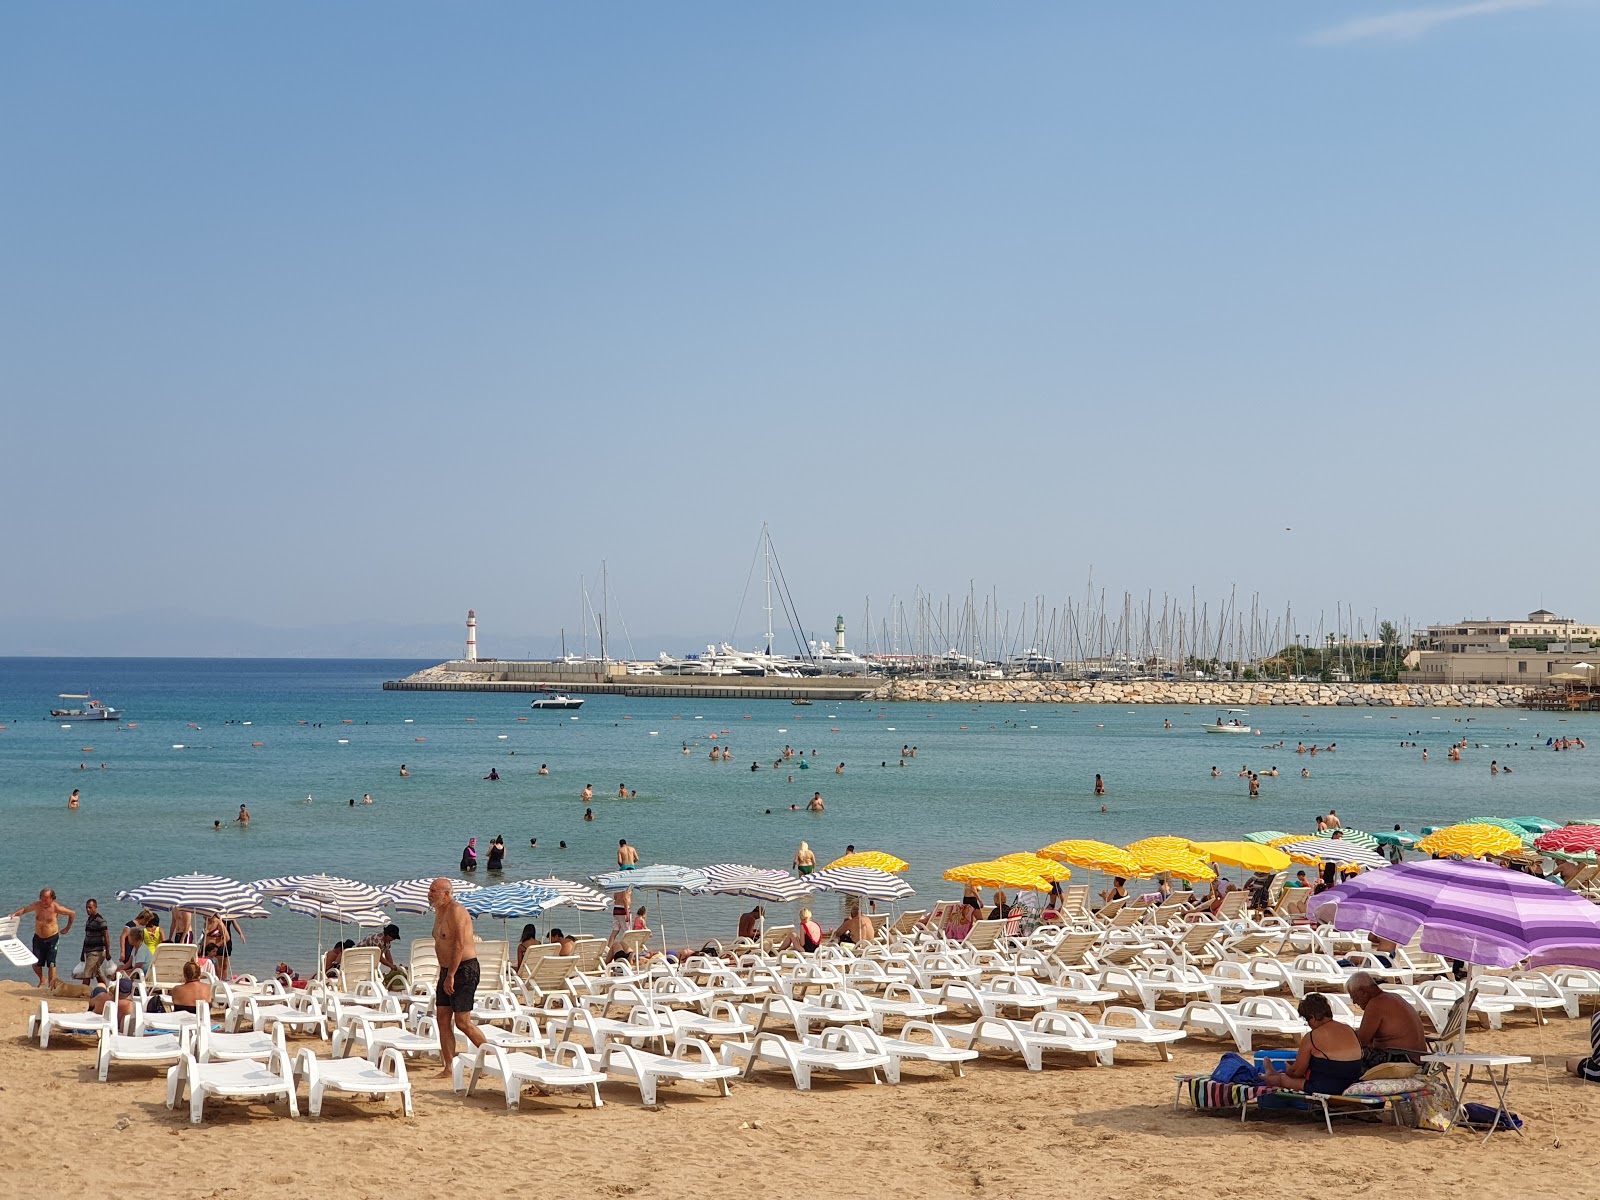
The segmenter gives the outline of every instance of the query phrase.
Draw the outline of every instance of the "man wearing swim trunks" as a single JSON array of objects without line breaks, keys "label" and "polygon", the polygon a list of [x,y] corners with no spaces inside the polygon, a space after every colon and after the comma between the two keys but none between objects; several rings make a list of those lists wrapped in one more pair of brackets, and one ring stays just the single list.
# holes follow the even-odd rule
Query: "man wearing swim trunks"
[{"label": "man wearing swim trunks", "polygon": [[450,1078],[456,1053],[456,1031],[460,1031],[474,1047],[482,1045],[485,1038],[470,1018],[480,977],[480,965],[477,959],[470,916],[459,902],[453,899],[451,880],[442,877],[434,880],[429,891],[428,900],[435,913],[433,933],[439,969],[435,1013],[440,1041],[442,1069],[438,1078]]},{"label": "man wearing swim trunks", "polygon": [[[38,900],[17,910],[12,915],[18,917],[29,914],[34,918],[35,930],[32,940],[32,951],[37,960],[33,967],[41,988],[46,986],[46,972],[49,986],[54,987],[58,981],[56,967],[58,942],[62,934],[70,931],[75,920],[75,912],[57,903],[55,890],[45,887],[39,894]],[[67,916],[67,925],[63,930],[59,924],[59,916]]]}]

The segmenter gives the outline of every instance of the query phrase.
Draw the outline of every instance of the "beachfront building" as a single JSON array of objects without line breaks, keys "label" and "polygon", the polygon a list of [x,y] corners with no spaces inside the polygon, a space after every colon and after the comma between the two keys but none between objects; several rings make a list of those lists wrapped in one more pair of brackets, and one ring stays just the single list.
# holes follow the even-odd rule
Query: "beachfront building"
[{"label": "beachfront building", "polygon": [[1600,679],[1600,626],[1586,625],[1541,608],[1521,620],[1463,620],[1449,625],[1432,625],[1417,633],[1412,651],[1406,656],[1406,665],[1416,674],[1416,682],[1450,684],[1463,683],[1548,685],[1556,676],[1587,678],[1591,673]]}]

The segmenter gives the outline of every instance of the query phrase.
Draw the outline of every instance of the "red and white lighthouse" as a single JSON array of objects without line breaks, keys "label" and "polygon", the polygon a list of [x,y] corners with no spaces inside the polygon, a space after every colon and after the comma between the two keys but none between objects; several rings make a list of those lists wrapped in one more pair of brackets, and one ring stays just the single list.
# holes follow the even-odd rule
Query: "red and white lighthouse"
[{"label": "red and white lighthouse", "polygon": [[474,610],[469,610],[466,620],[467,633],[466,638],[466,651],[465,660],[469,662],[477,661],[476,619]]}]

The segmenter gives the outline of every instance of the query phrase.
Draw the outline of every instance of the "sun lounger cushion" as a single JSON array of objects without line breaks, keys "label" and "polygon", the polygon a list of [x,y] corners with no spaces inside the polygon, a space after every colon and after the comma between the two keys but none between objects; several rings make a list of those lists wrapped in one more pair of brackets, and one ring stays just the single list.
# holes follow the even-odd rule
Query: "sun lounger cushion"
[{"label": "sun lounger cushion", "polygon": [[1423,1090],[1427,1085],[1416,1077],[1399,1078],[1362,1079],[1346,1088],[1342,1095],[1352,1097],[1383,1097]]},{"label": "sun lounger cushion", "polygon": [[1399,1080],[1415,1078],[1422,1072],[1416,1064],[1395,1062],[1377,1064],[1368,1069],[1361,1077],[1361,1081],[1392,1080]]}]

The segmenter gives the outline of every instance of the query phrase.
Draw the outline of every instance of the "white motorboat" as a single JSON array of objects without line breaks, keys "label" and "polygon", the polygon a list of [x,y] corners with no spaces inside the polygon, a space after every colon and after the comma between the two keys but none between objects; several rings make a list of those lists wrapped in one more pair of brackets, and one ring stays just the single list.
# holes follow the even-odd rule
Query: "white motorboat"
[{"label": "white motorboat", "polygon": [[584,700],[580,697],[570,697],[564,694],[557,693],[540,697],[530,702],[530,708],[537,710],[547,709],[564,710],[574,710],[582,707]]},{"label": "white motorboat", "polygon": [[1203,731],[1211,734],[1232,735],[1248,735],[1254,732],[1248,720],[1248,711],[1240,709],[1228,709],[1226,717],[1218,717],[1215,723],[1202,726]]},{"label": "white motorboat", "polygon": [[82,694],[59,694],[60,699],[80,700],[85,702],[82,708],[51,710],[49,719],[57,719],[75,721],[108,720],[118,720],[123,716],[124,710],[118,710],[92,698],[92,695],[87,692]]}]

